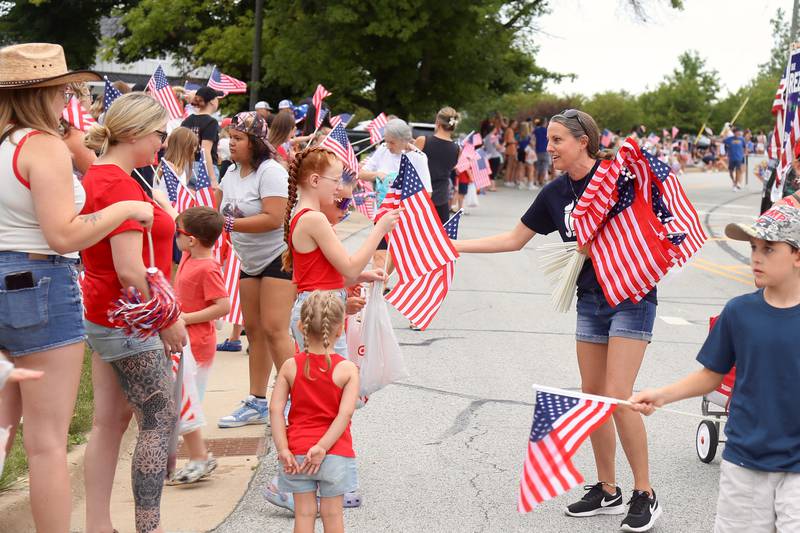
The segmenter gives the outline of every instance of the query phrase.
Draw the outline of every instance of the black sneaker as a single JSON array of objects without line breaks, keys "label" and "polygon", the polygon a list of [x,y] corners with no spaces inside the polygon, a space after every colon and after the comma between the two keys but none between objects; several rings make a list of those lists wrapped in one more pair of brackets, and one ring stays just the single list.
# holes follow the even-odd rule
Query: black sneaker
[{"label": "black sneaker", "polygon": [[612,496],[605,492],[602,487],[602,483],[598,483],[592,486],[583,487],[588,491],[581,500],[568,506],[565,510],[566,515],[574,517],[586,517],[598,515],[612,515],[624,513],[624,503],[620,489],[616,488],[616,494]]},{"label": "black sneaker", "polygon": [[662,512],[654,490],[652,492],[652,497],[647,492],[643,491],[634,490],[630,501],[628,502],[629,506],[628,514],[622,522],[620,528],[622,531],[633,532],[643,532],[651,529]]}]

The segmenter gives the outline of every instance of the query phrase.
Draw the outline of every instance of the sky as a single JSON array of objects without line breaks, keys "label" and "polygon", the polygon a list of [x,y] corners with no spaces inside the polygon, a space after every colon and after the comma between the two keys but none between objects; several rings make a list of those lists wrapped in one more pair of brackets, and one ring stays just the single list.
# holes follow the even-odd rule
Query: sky
[{"label": "sky", "polygon": [[560,95],[578,93],[589,95],[608,90],[626,90],[636,95],[654,87],[678,66],[677,58],[684,50],[695,49],[706,61],[706,66],[717,70],[723,94],[735,91],[754,77],[760,64],[768,60],[773,41],[769,21],[780,6],[785,10],[787,22],[792,8],[792,0],[684,0],[683,11],[668,8],[668,0],[646,0],[650,21],[638,21],[625,0],[556,0],[551,3],[551,13],[537,19],[533,41],[540,48],[536,56],[537,64],[550,70],[578,75],[575,80],[548,84],[546,89]]}]

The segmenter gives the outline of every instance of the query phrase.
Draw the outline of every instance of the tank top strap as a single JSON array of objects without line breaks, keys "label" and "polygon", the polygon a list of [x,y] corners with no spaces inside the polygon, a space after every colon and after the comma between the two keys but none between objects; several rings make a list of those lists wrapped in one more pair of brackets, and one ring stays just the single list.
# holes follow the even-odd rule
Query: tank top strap
[{"label": "tank top strap", "polygon": [[289,247],[292,247],[292,236],[295,228],[301,216],[308,212],[313,211],[311,208],[303,208],[295,214],[292,218],[290,222],[288,243]]}]

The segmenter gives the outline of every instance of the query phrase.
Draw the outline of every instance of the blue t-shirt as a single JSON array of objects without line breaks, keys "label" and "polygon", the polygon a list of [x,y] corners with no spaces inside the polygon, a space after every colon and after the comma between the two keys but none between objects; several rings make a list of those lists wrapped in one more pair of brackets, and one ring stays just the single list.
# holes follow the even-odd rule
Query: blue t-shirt
[{"label": "blue t-shirt", "polygon": [[547,135],[547,129],[543,126],[539,126],[534,129],[533,133],[536,140],[535,143],[535,151],[538,153],[542,153],[547,151],[548,142]]},{"label": "blue t-shirt", "polygon": [[[588,184],[599,165],[599,160],[589,173],[580,180],[572,181],[568,174],[564,173],[546,185],[539,193],[530,207],[522,217],[521,221],[525,226],[539,234],[546,235],[557,230],[563,242],[573,242],[577,240],[571,214],[584,190]],[[577,294],[579,298],[587,292],[604,294],[597,278],[591,259],[587,259],[577,279]],[[643,298],[657,304],[656,289],[654,289]]]},{"label": "blue t-shirt", "polygon": [[725,429],[727,441],[722,457],[726,460],[743,467],[766,472],[800,472],[800,416],[797,409],[797,392],[800,381],[800,351],[796,335],[800,329],[800,305],[784,309],[772,307],[764,300],[763,290],[733,298],[728,302],[697,356],[697,360],[708,369],[724,375],[736,364],[736,378]]},{"label": "blue t-shirt", "polygon": [[734,163],[744,162],[745,156],[745,139],[742,137],[735,137],[728,137],[724,142],[727,152],[729,162]]}]

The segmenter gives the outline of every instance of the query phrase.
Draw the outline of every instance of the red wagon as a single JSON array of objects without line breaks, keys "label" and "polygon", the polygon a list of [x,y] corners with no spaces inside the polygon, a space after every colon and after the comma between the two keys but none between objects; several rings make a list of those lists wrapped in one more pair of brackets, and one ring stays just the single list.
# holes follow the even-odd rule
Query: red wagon
[{"label": "red wagon", "polygon": [[[710,463],[716,455],[718,444],[726,442],[720,439],[720,430],[723,419],[728,416],[729,406],[734,387],[736,370],[735,365],[728,374],[724,377],[722,382],[716,390],[702,397],[701,411],[704,416],[713,417],[716,421],[704,420],[699,424],[696,433],[696,449],[699,459],[705,463]],[[717,317],[711,317],[709,330],[713,327]]]}]

